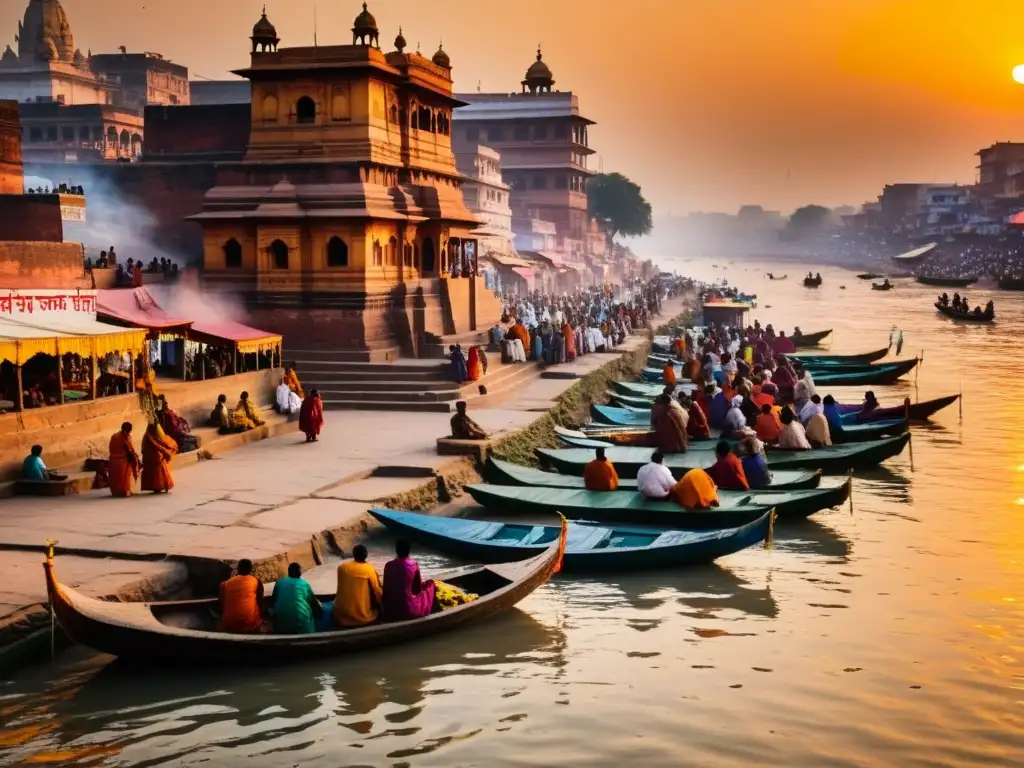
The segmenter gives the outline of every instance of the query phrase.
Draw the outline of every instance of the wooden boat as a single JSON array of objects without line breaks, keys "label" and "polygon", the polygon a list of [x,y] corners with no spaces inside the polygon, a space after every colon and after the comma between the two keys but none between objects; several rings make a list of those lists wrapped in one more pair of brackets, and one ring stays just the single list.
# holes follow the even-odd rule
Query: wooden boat
[{"label": "wooden boat", "polygon": [[850,406],[852,410],[843,414],[844,423],[848,421],[855,423],[867,423],[901,417],[905,412],[908,421],[926,421],[935,413],[959,400],[961,395],[957,394],[940,398],[897,406],[889,407],[879,407],[867,414],[863,414],[859,406]]},{"label": "wooden boat", "polygon": [[938,246],[936,242],[931,242],[915,249],[892,257],[894,261],[901,262],[904,264],[922,259],[926,255]]},{"label": "wooden boat", "polygon": [[915,358],[908,360],[876,365],[870,370],[858,372],[842,373],[812,373],[816,387],[829,386],[857,386],[891,384],[913,369],[919,361]]},{"label": "wooden boat", "polygon": [[808,334],[792,335],[789,338],[797,349],[814,347],[818,345],[827,337],[832,334],[832,329]]},{"label": "wooden boat", "polygon": [[650,428],[650,411],[633,410],[600,405],[591,403],[590,409],[591,417],[598,423],[617,426],[644,427]]},{"label": "wooden boat", "polygon": [[946,306],[937,301],[933,304],[940,313],[952,319],[966,322],[981,323],[993,323],[995,318],[994,312],[990,314],[986,313],[978,314],[972,312],[962,312],[955,310],[950,306]]},{"label": "wooden boat", "polygon": [[891,347],[887,347],[865,353],[846,355],[821,355],[813,353],[793,353],[785,357],[798,360],[805,364],[809,363],[823,366],[835,364],[839,365],[875,362],[884,358],[888,353]]},{"label": "wooden boat", "polygon": [[780,276],[775,276],[771,273],[766,273],[770,280],[776,281],[780,281],[788,279],[788,274]]},{"label": "wooden boat", "polygon": [[[771,469],[819,469],[826,473],[843,473],[851,469],[870,468],[902,452],[910,438],[910,432],[901,435],[870,442],[845,444],[805,451],[767,450],[767,461]],[[535,453],[542,465],[566,474],[582,475],[584,468],[594,457],[594,450],[579,448],[553,449],[537,448]],[[606,452],[607,458],[612,462],[621,478],[635,478],[640,467],[649,462],[651,451],[645,448],[629,447],[609,447]],[[666,455],[664,462],[677,478],[692,468],[706,468],[714,463],[714,453],[702,450]]]},{"label": "wooden boat", "polygon": [[[647,500],[639,492],[632,490],[601,492],[578,489],[480,484],[467,485],[466,489],[477,503],[500,515],[515,515],[560,512],[568,518],[608,522],[627,522],[638,525],[670,526],[686,529],[729,527],[749,522],[740,516],[750,514],[748,507],[774,508],[778,519],[800,519],[830,507],[838,506],[848,499],[850,491],[850,478],[837,487],[782,491],[762,490],[734,491],[719,489],[720,506],[711,510],[687,510],[669,500]],[[734,512],[740,515],[735,521],[727,521]]]},{"label": "wooden boat", "polygon": [[[618,526],[611,528],[569,523],[563,570],[570,572],[588,572],[629,571],[678,567],[704,564],[754,545],[770,536],[773,514],[769,511],[739,527],[701,531],[659,530]],[[475,562],[506,562],[535,555],[546,547],[547,543],[558,538],[560,528],[430,516],[386,509],[371,509],[370,513],[391,531],[448,555]]]},{"label": "wooden boat", "polygon": [[610,445],[649,447],[653,445],[653,433],[650,429],[600,431],[593,433],[576,432],[557,425],[553,428],[556,435],[564,444],[580,447],[604,447]]},{"label": "wooden boat", "polygon": [[[496,485],[528,486],[533,487],[585,489],[582,476],[555,473],[489,458],[484,467],[484,478],[490,483]],[[778,471],[772,470],[772,484],[764,490],[779,491],[817,488],[820,484],[821,471],[797,470],[782,470]],[[620,478],[618,490],[637,490],[637,484],[635,479]]]},{"label": "wooden boat", "polygon": [[612,381],[612,387],[616,393],[631,397],[642,397],[651,400],[663,393],[665,385],[647,382],[623,381]]},{"label": "wooden boat", "polygon": [[[445,611],[409,621],[377,624],[365,627],[299,635],[239,635],[218,631],[215,616],[217,598],[151,603],[109,602],[90,598],[57,581],[51,545],[44,566],[49,602],[62,628],[72,640],[93,649],[135,662],[160,665],[243,664],[273,664],[355,652],[409,641],[470,624],[511,608],[546,582],[557,569],[564,544],[558,536],[541,554],[522,562],[460,569],[436,575],[444,581],[480,596],[475,600]],[[332,600],[334,595],[324,595],[321,599]]]},{"label": "wooden boat", "polygon": [[861,273],[857,275],[857,278],[861,280],[873,280],[885,277],[885,275],[878,273],[869,272],[867,273]]},{"label": "wooden boat", "polygon": [[1024,279],[1007,278],[1003,278],[998,280],[997,284],[999,289],[1009,291],[1024,291]]},{"label": "wooden boat", "polygon": [[894,285],[890,283],[886,283],[880,284],[876,283],[872,283],[872,290],[879,291],[888,291],[893,289]]},{"label": "wooden boat", "polygon": [[971,276],[964,278],[953,278],[923,275],[919,275],[915,277],[917,283],[933,286],[955,288],[960,288],[967,287],[979,280],[977,275]]},{"label": "wooden boat", "polygon": [[820,278],[813,278],[805,277],[803,280],[804,287],[813,288],[818,288],[822,284],[823,280]]}]

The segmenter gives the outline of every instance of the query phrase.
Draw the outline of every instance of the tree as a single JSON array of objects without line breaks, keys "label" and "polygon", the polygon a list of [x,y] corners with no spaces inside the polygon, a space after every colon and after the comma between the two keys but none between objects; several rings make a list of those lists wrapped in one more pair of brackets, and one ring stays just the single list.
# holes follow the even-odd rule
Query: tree
[{"label": "tree", "polygon": [[652,207],[642,194],[640,186],[618,173],[596,175],[587,182],[588,205],[590,215],[596,219],[607,237],[610,248],[616,235],[639,236],[649,234],[652,228]]}]

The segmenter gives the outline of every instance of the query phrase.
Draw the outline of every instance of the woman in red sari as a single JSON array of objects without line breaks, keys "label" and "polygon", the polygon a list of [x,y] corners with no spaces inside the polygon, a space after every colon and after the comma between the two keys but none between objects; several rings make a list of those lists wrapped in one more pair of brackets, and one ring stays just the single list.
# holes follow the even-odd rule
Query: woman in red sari
[{"label": "woman in red sari", "polygon": [[129,421],[121,425],[121,430],[112,436],[109,442],[109,454],[108,471],[109,483],[112,496],[119,497],[126,497],[132,495],[134,481],[138,479],[141,463],[132,443],[131,437],[132,425]]},{"label": "woman in red sari", "polygon": [[481,377],[482,369],[479,352],[476,346],[470,346],[467,361],[468,381],[476,381]]},{"label": "woman in red sari", "polygon": [[562,327],[562,333],[565,345],[565,356],[566,362],[571,362],[575,360],[577,353],[575,341],[575,333],[570,323],[567,320]]},{"label": "woman in red sari", "polygon": [[323,415],[323,404],[317,389],[312,389],[310,393],[304,400],[300,409],[299,426],[306,436],[306,442],[316,442],[324,422]]},{"label": "woman in red sari", "polygon": [[141,475],[141,490],[157,493],[166,493],[174,487],[173,476],[171,472],[170,464],[179,449],[177,443],[166,435],[159,423],[152,423],[147,428],[142,441],[142,453],[143,465]]}]

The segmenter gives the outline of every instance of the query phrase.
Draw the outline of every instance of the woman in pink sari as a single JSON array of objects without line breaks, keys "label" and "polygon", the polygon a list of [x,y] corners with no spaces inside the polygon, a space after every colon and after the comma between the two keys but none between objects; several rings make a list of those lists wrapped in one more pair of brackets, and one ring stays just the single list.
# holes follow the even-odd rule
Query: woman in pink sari
[{"label": "woman in pink sari", "polygon": [[434,607],[435,585],[432,580],[422,581],[418,563],[409,556],[411,549],[408,539],[398,538],[395,547],[397,557],[385,564],[383,576],[383,596],[382,617],[384,621],[400,621],[423,617],[430,614]]}]

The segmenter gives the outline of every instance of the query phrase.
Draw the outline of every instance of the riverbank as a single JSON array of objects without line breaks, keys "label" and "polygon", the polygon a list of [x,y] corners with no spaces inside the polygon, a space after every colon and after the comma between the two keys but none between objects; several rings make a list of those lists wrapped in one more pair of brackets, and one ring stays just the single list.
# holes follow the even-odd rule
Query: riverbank
[{"label": "riverbank", "polygon": [[[64,498],[26,498],[0,516],[0,656],[0,675],[8,675],[30,652],[49,647],[49,622],[40,562],[46,538],[57,539],[57,571],[63,581],[86,594],[113,600],[156,600],[211,593],[241,557],[250,558],[263,580],[275,580],[293,560],[305,568],[320,564],[331,554],[345,552],[375,524],[365,511],[374,504],[426,511],[457,496],[465,484],[480,479],[473,459],[438,455],[435,441],[449,432],[448,413],[389,414],[367,411],[328,411],[321,441],[308,445],[297,430],[176,470],[176,486],[171,494],[114,499],[105,491]],[[649,334],[638,332],[613,352],[584,355],[571,364],[549,367],[507,397],[470,413],[492,435],[495,454],[514,460],[529,460],[538,445],[554,445],[553,424],[577,425],[584,419],[591,400],[602,392],[611,378],[628,378],[644,366],[650,345]],[[659,323],[677,317],[692,303],[692,295],[666,301]]]}]

